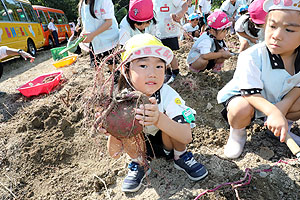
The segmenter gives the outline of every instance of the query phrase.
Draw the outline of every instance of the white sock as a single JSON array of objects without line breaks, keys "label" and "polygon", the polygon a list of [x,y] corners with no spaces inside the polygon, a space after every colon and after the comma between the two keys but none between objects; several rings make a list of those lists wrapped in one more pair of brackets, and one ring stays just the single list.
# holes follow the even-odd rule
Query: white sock
[{"label": "white sock", "polygon": [[183,151],[178,151],[174,149],[174,160],[178,160],[182,154],[183,155],[186,151],[186,149]]},{"label": "white sock", "polygon": [[164,153],[168,156],[171,152],[171,151],[164,149],[163,148]]},{"label": "white sock", "polygon": [[225,156],[232,159],[237,158],[240,156],[243,150],[247,137],[246,131],[245,128],[239,129],[235,129],[231,127],[230,128],[230,135],[226,145],[225,144],[224,152]]},{"label": "white sock", "polygon": [[292,121],[288,120],[288,134],[291,136],[298,146],[300,146],[300,136],[297,135],[291,132],[291,130],[290,130],[292,125],[294,121]]}]

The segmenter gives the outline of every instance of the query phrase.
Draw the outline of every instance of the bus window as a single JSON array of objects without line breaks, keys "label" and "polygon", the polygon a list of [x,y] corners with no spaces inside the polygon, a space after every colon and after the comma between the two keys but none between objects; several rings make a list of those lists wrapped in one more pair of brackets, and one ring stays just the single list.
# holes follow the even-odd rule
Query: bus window
[{"label": "bus window", "polygon": [[50,23],[50,19],[48,13],[44,11],[41,12],[43,12],[45,17],[46,17],[48,23],[49,21]]},{"label": "bus window", "polygon": [[16,9],[18,16],[19,20],[22,22],[26,22],[27,20],[25,14],[26,13],[24,13],[22,8],[17,8],[19,9]]},{"label": "bus window", "polygon": [[18,8],[21,8],[22,9],[19,3],[13,0],[4,0],[5,3],[7,8],[7,11],[11,20],[14,21],[21,21],[21,19],[19,19],[19,15],[17,11]]},{"label": "bus window", "polygon": [[68,21],[66,16],[64,15],[66,14],[62,14],[63,22],[64,24],[68,24]]},{"label": "bus window", "polygon": [[22,4],[22,5],[25,11],[29,21],[32,22],[36,22],[38,21],[35,13],[34,12],[34,11],[31,6],[31,5],[23,3]]},{"label": "bus window", "polygon": [[58,24],[58,20],[55,14],[56,13],[50,12],[48,12],[50,16],[50,17],[54,18],[54,24]]},{"label": "bus window", "polygon": [[43,12],[44,11],[38,10],[39,16],[41,20],[42,24],[48,24],[48,22]]},{"label": "bus window", "polygon": [[56,13],[57,19],[58,17],[58,22],[59,24],[63,24],[62,14],[58,13]]},{"label": "bus window", "polygon": [[6,11],[1,1],[0,4],[0,21],[10,21],[10,20]]}]

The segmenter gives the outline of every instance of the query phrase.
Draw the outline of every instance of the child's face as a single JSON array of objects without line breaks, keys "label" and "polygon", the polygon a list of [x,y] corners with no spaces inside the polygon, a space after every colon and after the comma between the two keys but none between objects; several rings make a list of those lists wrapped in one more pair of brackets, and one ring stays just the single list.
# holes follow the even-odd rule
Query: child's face
[{"label": "child's face", "polygon": [[300,44],[300,13],[297,11],[277,10],[269,12],[267,20],[265,30],[265,41],[268,48],[272,54],[279,54],[282,56],[289,56],[293,54],[295,50]]},{"label": "child's face", "polygon": [[218,40],[223,40],[227,34],[228,33],[228,29],[222,29],[224,30],[217,31],[213,30],[213,34],[216,38]]},{"label": "child's face", "polygon": [[147,28],[150,24],[150,21],[146,22],[145,22],[140,25],[134,24],[135,27],[141,31],[144,31],[146,27]]},{"label": "child's face", "polygon": [[198,25],[199,19],[192,19],[194,20],[190,20],[190,25],[191,23],[192,27],[194,27]]},{"label": "child's face", "polygon": [[147,96],[151,96],[153,94],[163,86],[164,80],[165,70],[166,64],[161,59],[154,57],[145,57],[147,58],[142,58],[133,60],[130,65],[129,70],[129,78],[134,88],[139,91],[147,95]]}]

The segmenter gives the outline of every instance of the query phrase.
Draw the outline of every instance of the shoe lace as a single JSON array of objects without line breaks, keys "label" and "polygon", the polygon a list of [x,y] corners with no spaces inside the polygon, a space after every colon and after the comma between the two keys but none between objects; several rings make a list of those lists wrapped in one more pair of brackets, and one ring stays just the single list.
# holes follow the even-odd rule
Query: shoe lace
[{"label": "shoe lace", "polygon": [[128,177],[129,176],[135,177],[137,175],[138,171],[138,164],[132,163],[130,163],[128,167],[130,169],[128,173]]},{"label": "shoe lace", "polygon": [[191,167],[195,164],[197,164],[197,162],[194,158],[192,153],[190,152],[188,152],[185,157],[184,160],[186,164],[190,167]]}]

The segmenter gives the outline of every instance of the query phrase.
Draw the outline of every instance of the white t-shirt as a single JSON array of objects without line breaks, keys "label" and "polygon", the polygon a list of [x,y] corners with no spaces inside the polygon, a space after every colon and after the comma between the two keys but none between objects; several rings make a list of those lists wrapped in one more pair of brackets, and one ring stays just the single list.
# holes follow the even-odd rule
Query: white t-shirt
[{"label": "white t-shirt", "polygon": [[198,30],[199,30],[199,26],[197,24],[195,27],[191,27],[193,26],[189,23],[188,23],[184,25],[183,28],[186,32],[192,32]]},{"label": "white t-shirt", "polygon": [[225,0],[227,1],[223,2],[220,8],[220,9],[228,14],[228,17],[233,17],[233,13],[239,8],[241,4],[240,5],[240,0],[236,0],[235,5],[232,5],[230,1],[231,0]]},{"label": "white t-shirt", "polygon": [[0,49],[0,59],[2,59],[6,57],[7,55],[7,51],[6,53],[7,49],[7,46],[1,46]]},{"label": "white t-shirt", "polygon": [[55,26],[53,22],[50,22],[48,25],[48,29],[52,31],[57,31],[58,30],[56,26]]},{"label": "white t-shirt", "polygon": [[[191,64],[197,60],[201,54],[206,54],[212,52],[213,52],[216,50],[216,46],[214,42],[214,39],[209,36],[207,32],[205,32],[198,38],[192,47],[188,55],[187,59],[187,63],[190,64]],[[220,43],[220,46],[223,47],[223,45],[224,44]]]},{"label": "white t-shirt", "polygon": [[264,34],[262,34],[263,30],[264,29],[260,29],[257,34],[257,36],[252,35],[250,31],[249,30],[249,18],[250,16],[248,14],[244,14],[236,21],[235,26],[235,30],[237,33],[240,39],[242,39],[247,40],[250,45],[254,45],[251,41],[246,38],[242,37],[238,32],[244,32],[249,36],[253,38],[255,38],[260,42],[262,42],[264,39]]},{"label": "white t-shirt", "polygon": [[[138,29],[136,28],[135,30],[131,28],[131,27],[128,22],[126,18],[128,17],[126,15],[122,20],[120,24],[119,40],[119,44],[124,45],[125,45],[126,41],[127,41],[132,37],[135,35],[143,33]],[[151,21],[150,25],[147,27],[145,29],[144,33],[148,33],[155,36],[156,30],[156,25]]]},{"label": "white t-shirt", "polygon": [[180,31],[180,27],[181,25],[179,23],[175,22],[171,19],[171,14],[175,14],[180,11],[182,10],[182,5],[186,2],[182,0],[167,0],[161,1],[163,0],[153,0],[154,9],[157,16],[157,23],[156,36],[160,39],[164,39],[168,38],[179,37],[182,33],[181,29]]},{"label": "white t-shirt", "polygon": [[191,7],[188,7],[187,14],[188,16],[193,13],[195,13],[195,5],[191,5]]},{"label": "white t-shirt", "polygon": [[[300,87],[300,67],[299,62],[300,58],[299,49],[297,57],[299,59],[295,61],[295,70],[296,74],[291,75],[284,69],[283,62],[280,61],[280,56],[276,55],[271,55],[268,51],[265,42],[262,42],[251,47],[241,53],[238,58],[237,67],[233,77],[231,81],[226,84],[218,93],[217,97],[218,103],[224,102],[231,97],[235,95],[241,95],[241,90],[256,89],[261,89],[261,94],[265,99],[274,104],[278,103],[289,91],[295,87]],[[256,112],[256,117],[265,116],[260,112]]]},{"label": "white t-shirt", "polygon": [[[175,90],[165,83],[160,90],[159,90],[154,94],[156,98],[159,110],[161,112],[165,114],[171,119],[179,123],[187,123],[187,122],[183,116],[183,111],[184,111],[189,108],[189,107],[185,105],[185,102]],[[145,126],[144,132],[147,134],[155,135],[159,130],[156,126],[152,125],[153,126]],[[192,121],[190,125],[191,125],[192,128],[195,127],[195,122]],[[196,111],[190,108],[193,114],[196,114]]]},{"label": "white t-shirt", "polygon": [[203,14],[208,14],[210,12],[211,8],[211,1],[209,0],[199,0],[198,7],[201,6],[201,10]]},{"label": "white t-shirt", "polygon": [[110,50],[115,47],[118,43],[119,35],[118,25],[114,15],[114,6],[112,2],[112,0],[95,0],[94,11],[95,14],[97,18],[96,19],[91,16],[89,8],[90,6],[85,4],[85,2],[83,2],[81,9],[81,16],[83,28],[83,32],[92,32],[96,30],[101,26],[104,24],[106,19],[112,19],[112,23],[111,27],[107,30],[103,32],[98,35],[92,40],[92,44],[95,54],[97,54]]}]

